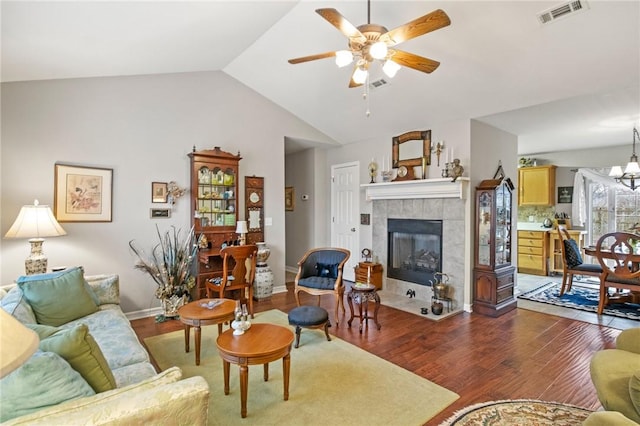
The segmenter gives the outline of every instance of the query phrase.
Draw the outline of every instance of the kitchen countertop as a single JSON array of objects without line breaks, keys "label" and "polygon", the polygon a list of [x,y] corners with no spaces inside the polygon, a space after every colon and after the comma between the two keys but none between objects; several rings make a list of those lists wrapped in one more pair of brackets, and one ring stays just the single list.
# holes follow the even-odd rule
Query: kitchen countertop
[{"label": "kitchen countertop", "polygon": [[[553,233],[557,231],[553,228],[544,228],[542,223],[534,222],[517,222],[517,230],[530,231],[540,231]],[[582,230],[570,230],[573,231],[578,231],[586,234],[586,231]]]}]

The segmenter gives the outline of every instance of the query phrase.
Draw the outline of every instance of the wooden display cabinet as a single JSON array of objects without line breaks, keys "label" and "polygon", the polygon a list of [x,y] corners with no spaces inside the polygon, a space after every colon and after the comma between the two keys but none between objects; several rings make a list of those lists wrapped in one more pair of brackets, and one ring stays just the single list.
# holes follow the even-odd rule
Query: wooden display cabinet
[{"label": "wooden display cabinet", "polygon": [[511,261],[512,196],[510,187],[506,181],[502,179],[483,180],[476,188],[476,214],[475,237],[474,276],[474,298],[473,311],[482,314],[497,317],[517,307],[517,302],[514,296],[514,281],[515,269]]},{"label": "wooden display cabinet", "polygon": [[375,285],[377,290],[380,290],[382,287],[382,271],[383,269],[381,263],[365,262],[360,262],[355,268],[355,278],[356,282],[363,283],[369,283]]},{"label": "wooden display cabinet", "polygon": [[518,169],[518,206],[537,205],[544,205],[548,206],[555,205],[555,182],[556,166],[552,165],[544,165],[546,166],[523,167]]},{"label": "wooden display cabinet", "polygon": [[248,232],[246,239],[248,244],[254,244],[265,241],[264,236],[264,177],[245,176],[245,217],[247,222]]},{"label": "wooden display cabinet", "polygon": [[236,155],[223,151],[218,146],[211,150],[196,151],[195,148],[189,155],[191,163],[191,215],[196,237],[200,239],[201,245],[198,253],[197,276],[197,298],[206,297],[206,280],[222,276],[222,262],[219,254],[223,243],[232,244],[239,238],[235,232],[238,209],[238,185],[240,153]]}]

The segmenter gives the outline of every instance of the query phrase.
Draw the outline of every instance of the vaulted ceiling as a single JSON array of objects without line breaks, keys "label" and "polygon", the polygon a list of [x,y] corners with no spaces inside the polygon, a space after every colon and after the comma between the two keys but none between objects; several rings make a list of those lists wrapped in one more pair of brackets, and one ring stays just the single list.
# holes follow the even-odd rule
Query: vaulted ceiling
[{"label": "vaulted ceiling", "polygon": [[[631,128],[640,121],[640,1],[586,0],[584,10],[542,25],[536,15],[558,5],[563,1],[371,1],[371,22],[392,29],[439,8],[449,15],[452,25],[399,45],[404,50],[439,61],[442,65],[430,75],[404,68],[384,86],[370,90],[368,99],[371,115],[367,117],[362,88],[348,89],[351,67],[338,68],[331,58],[291,66],[287,59],[347,48],[347,39],[314,11],[318,8],[335,8],[355,26],[367,23],[367,1],[232,1],[190,2],[1,1],[2,82],[222,70],[342,144],[366,140],[387,139],[396,134],[458,120],[478,119],[519,136],[519,154],[627,144],[631,143]],[[372,68],[372,81],[383,77],[378,67]]]}]

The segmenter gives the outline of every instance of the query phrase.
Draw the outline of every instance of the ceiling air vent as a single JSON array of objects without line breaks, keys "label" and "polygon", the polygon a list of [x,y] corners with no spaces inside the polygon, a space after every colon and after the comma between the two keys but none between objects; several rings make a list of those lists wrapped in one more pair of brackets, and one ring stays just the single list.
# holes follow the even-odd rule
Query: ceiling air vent
[{"label": "ceiling air vent", "polygon": [[370,82],[370,88],[373,89],[378,89],[384,86],[390,84],[384,79],[380,79],[378,80],[377,80]]},{"label": "ceiling air vent", "polygon": [[547,24],[552,22],[556,20],[588,9],[589,8],[586,0],[574,0],[559,5],[549,9],[542,12],[537,15],[538,21],[542,24]]}]

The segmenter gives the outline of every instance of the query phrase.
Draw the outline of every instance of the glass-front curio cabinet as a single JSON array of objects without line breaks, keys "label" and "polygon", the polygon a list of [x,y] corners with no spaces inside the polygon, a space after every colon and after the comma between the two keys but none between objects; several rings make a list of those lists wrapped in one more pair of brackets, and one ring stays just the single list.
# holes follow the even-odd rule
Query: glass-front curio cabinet
[{"label": "glass-front curio cabinet", "polygon": [[513,309],[518,305],[514,295],[514,281],[515,267],[511,264],[512,232],[512,192],[508,181],[501,179],[483,180],[476,188],[475,249],[474,276],[474,300],[473,311],[479,313],[492,316],[498,316]]},{"label": "glass-front curio cabinet", "polygon": [[211,150],[194,151],[189,154],[191,162],[191,215],[195,234],[199,241],[197,286],[198,290],[197,297],[206,297],[205,283],[207,279],[213,278],[222,274],[219,252],[223,244],[231,244],[239,237],[235,234],[238,211],[238,184],[240,153],[236,155],[223,151],[218,146]]}]

